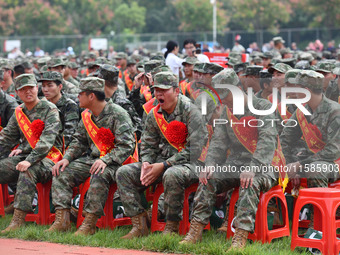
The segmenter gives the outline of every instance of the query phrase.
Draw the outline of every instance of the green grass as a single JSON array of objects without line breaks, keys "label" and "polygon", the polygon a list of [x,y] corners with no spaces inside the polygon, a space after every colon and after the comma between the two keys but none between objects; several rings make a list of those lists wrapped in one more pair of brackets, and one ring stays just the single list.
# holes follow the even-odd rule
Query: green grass
[{"label": "green grass", "polygon": [[[41,226],[34,223],[26,223],[24,227],[15,231],[5,234],[0,234],[0,238],[16,238],[25,240],[46,241],[56,243],[85,246],[129,249],[153,251],[157,252],[170,253],[203,254],[211,254],[215,255],[226,254],[232,240],[225,240],[225,235],[217,232],[214,230],[204,232],[202,242],[195,245],[178,245],[179,241],[181,241],[183,237],[179,235],[164,236],[160,233],[153,233],[146,237],[129,240],[121,240],[120,237],[130,232],[131,226],[119,227],[112,231],[107,229],[97,231],[95,235],[86,237],[82,236],[74,236],[73,234],[76,230],[74,225],[71,232],[63,233],[45,233],[44,231],[49,226]],[[259,254],[263,255],[280,254],[306,254],[304,248],[298,248],[292,253],[290,249],[290,238],[286,237],[274,240],[270,244],[252,243],[249,241],[246,248],[240,253],[228,253],[231,254]],[[12,216],[7,216],[0,219],[0,230],[6,228],[10,221]]]}]

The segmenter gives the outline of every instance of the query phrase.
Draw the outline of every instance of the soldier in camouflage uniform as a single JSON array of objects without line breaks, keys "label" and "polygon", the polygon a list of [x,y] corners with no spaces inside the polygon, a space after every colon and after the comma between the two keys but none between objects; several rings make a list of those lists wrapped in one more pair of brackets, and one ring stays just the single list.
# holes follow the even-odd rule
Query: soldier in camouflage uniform
[{"label": "soldier in camouflage uniform", "polygon": [[[14,202],[14,215],[10,224],[2,233],[4,233],[19,228],[24,224],[26,213],[32,211],[32,205],[37,183],[45,183],[52,179],[51,169],[54,164],[53,161],[46,157],[53,145],[61,152],[63,146],[62,137],[62,125],[57,107],[51,103],[45,100],[39,100],[37,82],[33,74],[24,74],[19,76],[15,80],[15,88],[18,95],[24,103],[19,106],[30,122],[37,120],[43,121],[44,125],[43,129],[38,141],[33,150],[29,143],[19,125],[15,114],[11,117],[6,127],[0,133],[0,156],[7,154],[10,152],[14,145],[19,144],[19,147],[11,152],[8,158],[2,159],[0,162],[1,166],[0,171],[0,183],[4,184],[17,182],[17,190]],[[30,129],[36,137],[34,130]]]},{"label": "soldier in camouflage uniform", "polygon": [[272,60],[274,56],[272,52],[268,51],[266,52],[265,52],[261,55],[260,56],[262,59],[262,64],[264,68],[268,69],[272,64],[271,65],[271,60]]},{"label": "soldier in camouflage uniform", "polygon": [[[340,105],[326,98],[322,93],[322,89],[324,76],[314,71],[308,70],[303,70],[296,76],[296,83],[300,87],[307,89],[311,92],[311,98],[304,107],[312,114],[305,117],[309,125],[313,125],[314,133],[323,141],[324,145],[319,151],[315,153],[311,151],[310,146],[304,142],[304,150],[300,153],[296,154],[294,150],[296,144],[305,133],[299,124],[294,127],[285,127],[280,137],[282,147],[286,160],[290,178],[294,187],[299,187],[300,180],[299,177],[306,178],[308,187],[328,187],[328,183],[336,181],[339,177],[339,167],[333,162],[340,158]],[[297,121],[297,110],[290,119]],[[305,141],[309,141],[309,139],[304,138]]]},{"label": "soldier in camouflage uniform", "polygon": [[337,67],[332,70],[332,73],[337,76],[336,77],[333,81],[332,80],[326,90],[325,95],[328,98],[336,102],[340,103],[340,83],[339,79],[340,71],[340,67]]},{"label": "soldier in camouflage uniform", "polygon": [[242,82],[243,88],[246,93],[248,93],[247,90],[248,88],[252,88],[254,94],[258,93],[261,89],[260,82],[259,76],[260,78],[260,71],[263,70],[263,66],[252,65],[246,67],[246,71],[241,75],[245,78],[242,78]]},{"label": "soldier in camouflage uniform", "polygon": [[[133,228],[123,239],[130,239],[136,237],[148,235],[147,220],[147,214],[141,203],[139,193],[151,185],[162,182],[164,186],[165,207],[166,217],[166,225],[163,234],[178,232],[184,197],[184,190],[192,184],[198,181],[198,177],[195,171],[195,165],[202,149],[202,141],[201,136],[203,132],[203,123],[198,109],[188,101],[184,100],[185,96],[179,94],[178,79],[172,72],[160,72],[154,76],[155,95],[160,104],[149,113],[147,117],[142,137],[141,152],[141,162],[128,165],[119,168],[116,176],[118,188],[123,205],[127,216],[131,217]],[[185,124],[187,131],[187,137],[182,137],[185,141],[185,148],[179,149],[178,145],[170,144],[157,123],[162,117],[168,123],[175,121],[181,122]],[[173,134],[177,139],[178,134]],[[171,132],[170,128],[167,132]]]},{"label": "soldier in camouflage uniform", "polygon": [[329,63],[331,62],[321,61],[316,65],[315,71],[324,75],[323,87],[323,91],[325,92],[330,84],[333,82],[336,76],[336,75],[332,73],[332,71],[335,67],[335,64]]},{"label": "soldier in camouflage uniform", "polygon": [[3,80],[3,70],[0,69],[0,131],[5,127],[9,121],[9,120],[13,114],[15,109],[18,105],[15,99],[4,92],[1,88],[1,83]]},{"label": "soldier in camouflage uniform", "polygon": [[70,74],[73,79],[78,82],[78,86],[79,88],[80,80],[80,79],[78,75],[79,73],[79,65],[75,62],[69,62],[68,65],[67,65],[70,71]]},{"label": "soldier in camouflage uniform", "polygon": [[[48,231],[66,231],[70,229],[70,212],[72,193],[72,188],[78,186],[91,177],[89,189],[85,201],[84,209],[86,213],[86,217],[81,226],[76,233],[76,235],[86,235],[95,233],[96,225],[97,220],[104,214],[103,210],[107,197],[110,185],[115,181],[115,173],[118,168],[134,151],[135,142],[133,125],[128,114],[124,109],[110,101],[105,102],[104,85],[104,80],[96,77],[89,77],[81,80],[79,97],[80,107],[89,109],[93,123],[90,125],[95,125],[99,128],[103,128],[114,135],[114,148],[105,152],[99,150],[98,144],[95,144],[88,132],[90,128],[83,116],[74,135],[67,151],[62,160],[55,165],[52,170],[53,175],[52,190],[52,195],[53,203],[56,209],[56,220]],[[106,144],[107,135],[98,136],[100,144]],[[110,143],[106,146],[112,146]]]},{"label": "soldier in camouflage uniform", "polygon": [[[272,79],[273,87],[278,89],[278,102],[282,101],[281,100],[281,91],[280,93],[281,88],[285,85],[285,79],[284,81],[285,75],[285,73],[293,68],[288,65],[283,63],[278,63],[268,69],[268,72],[272,74]],[[271,101],[272,101],[270,98],[268,99]]]},{"label": "soldier in camouflage uniform", "polygon": [[47,100],[51,102],[56,105],[60,112],[62,117],[61,119],[63,123],[64,128],[63,137],[64,135],[65,148],[67,148],[71,142],[72,136],[76,130],[78,125],[79,119],[79,108],[77,104],[72,100],[66,97],[61,93],[62,87],[63,78],[61,74],[53,71],[43,72],[39,81],[42,82],[42,91]]},{"label": "soldier in camouflage uniform", "polygon": [[[273,114],[265,116],[257,116],[250,112],[247,103],[247,95],[243,93],[244,99],[245,111],[244,115],[240,115],[234,116],[239,119],[243,117],[250,116],[260,119],[265,123],[262,127],[258,127],[256,131],[258,135],[257,145],[254,154],[250,153],[240,142],[235,134],[233,129],[230,124],[223,123],[215,126],[213,137],[209,147],[205,169],[201,169],[200,176],[200,183],[195,196],[194,208],[189,232],[181,243],[195,243],[201,239],[204,226],[209,223],[209,219],[216,199],[216,195],[233,188],[241,186],[236,217],[234,223],[236,230],[232,242],[232,248],[241,248],[245,246],[248,234],[254,231],[255,217],[259,201],[260,192],[265,192],[277,184],[277,179],[274,173],[270,171],[264,172],[262,166],[268,166],[271,164],[277,144],[277,130],[266,120],[275,118]],[[235,73],[225,69],[213,78],[212,85],[221,84],[235,84],[237,77]],[[221,98],[223,103],[229,107],[233,107],[233,98],[229,90],[223,89],[216,89]],[[255,109],[269,109],[272,105],[266,100],[257,98],[253,95],[253,101]],[[212,171],[215,166],[227,166],[233,167],[236,171]],[[220,119],[228,120],[227,110],[224,106]],[[231,151],[227,159],[226,157],[228,148]],[[249,169],[241,169],[244,167],[249,167]]]},{"label": "soldier in camouflage uniform", "polygon": [[[77,80],[72,76],[72,71],[74,74],[74,72],[76,73],[75,77],[77,77],[78,66],[77,63],[73,62],[69,62],[66,66],[64,74],[64,77],[65,81],[69,82],[73,84],[78,88],[79,88],[79,81]],[[75,71],[72,70],[74,69]]]},{"label": "soldier in camouflage uniform", "polygon": [[132,102],[127,99],[121,93],[118,89],[117,83],[118,81],[119,69],[111,65],[105,64],[98,69],[98,78],[105,79],[105,86],[104,90],[106,99],[111,99],[113,103],[118,105],[125,109],[128,113],[136,130],[137,140],[139,140],[141,135],[142,129],[141,120],[136,111]]},{"label": "soldier in camouflage uniform", "polygon": [[0,62],[0,68],[3,70],[4,74],[3,72],[2,90],[7,94],[13,97],[15,97],[16,96],[15,91],[15,87],[13,82],[13,78],[14,72],[13,73],[14,66],[11,62],[10,60],[5,59]]},{"label": "soldier in camouflage uniform", "polygon": [[270,94],[272,94],[272,87],[273,89],[272,80],[272,74],[267,71],[269,70],[264,70],[260,71],[259,80],[260,78],[260,84],[261,90],[255,94],[256,97],[264,99],[267,99]]},{"label": "soldier in camouflage uniform", "polygon": [[[62,58],[52,58],[47,64],[50,71],[55,71],[60,73],[64,76],[66,64]],[[79,90],[76,85],[73,84],[63,79],[63,92],[72,99],[75,99],[76,95],[78,94]]]}]

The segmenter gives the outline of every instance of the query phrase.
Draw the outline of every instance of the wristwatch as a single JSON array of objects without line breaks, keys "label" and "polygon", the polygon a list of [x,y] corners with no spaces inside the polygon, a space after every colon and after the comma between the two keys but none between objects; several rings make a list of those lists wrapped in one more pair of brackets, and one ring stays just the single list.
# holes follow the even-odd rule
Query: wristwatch
[{"label": "wristwatch", "polygon": [[163,168],[164,172],[166,170],[170,167],[172,166],[168,164],[167,161],[165,161],[163,162],[164,170]]}]

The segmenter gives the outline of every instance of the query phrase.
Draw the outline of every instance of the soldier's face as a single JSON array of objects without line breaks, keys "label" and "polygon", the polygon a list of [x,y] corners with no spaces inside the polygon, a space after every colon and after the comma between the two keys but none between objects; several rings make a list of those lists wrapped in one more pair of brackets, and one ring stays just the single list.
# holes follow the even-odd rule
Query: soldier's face
[{"label": "soldier's face", "polygon": [[284,80],[285,74],[277,71],[278,70],[274,70],[272,78],[273,87],[278,88],[279,88],[283,87],[285,83],[284,84]]},{"label": "soldier's face", "polygon": [[55,66],[57,67],[53,67],[52,66],[51,71],[55,71],[61,73],[63,76],[65,71],[65,66]]},{"label": "soldier's face", "polygon": [[269,63],[270,65],[271,59],[265,58],[264,58],[262,60],[262,64],[264,67],[268,67]]},{"label": "soldier's face", "polygon": [[127,69],[129,73],[131,73],[135,74],[137,72],[136,65],[135,64],[131,64],[127,66]]},{"label": "soldier's face", "polygon": [[57,84],[55,82],[51,81],[43,81],[42,84],[42,91],[47,100],[51,101],[52,99],[57,97],[59,96],[61,92],[62,87],[61,83],[58,87]]},{"label": "soldier's face", "polygon": [[333,80],[334,80],[335,76],[335,74],[334,76],[331,72],[329,73],[323,72],[319,72],[324,75],[323,85],[323,89],[325,92],[328,86],[330,81]]},{"label": "soldier's face", "polygon": [[162,109],[166,111],[171,109],[175,107],[173,106],[176,106],[178,94],[179,94],[179,88],[175,88],[165,89],[155,88],[154,94],[160,105]]},{"label": "soldier's face", "polygon": [[193,78],[195,81],[199,81],[199,79],[200,73],[196,71],[193,71]]},{"label": "soldier's face", "polygon": [[184,73],[186,77],[189,77],[193,75],[193,69],[194,65],[189,64],[185,64],[184,67]]},{"label": "soldier's face", "polygon": [[70,73],[73,78],[76,78],[78,75],[78,68],[74,69],[70,69]]},{"label": "soldier's face", "polygon": [[79,102],[79,107],[84,108],[88,108],[89,104],[90,106],[90,101],[89,97],[91,94],[90,95],[86,95],[86,92],[80,92],[78,96]]},{"label": "soldier's face", "polygon": [[199,73],[199,82],[203,82],[202,83],[207,85],[211,85],[212,79],[214,75],[213,74],[203,73]]},{"label": "soldier's face", "polygon": [[16,91],[17,94],[21,100],[25,103],[32,103],[36,101],[38,97],[38,86],[33,86],[35,87],[30,86],[26,86]]}]

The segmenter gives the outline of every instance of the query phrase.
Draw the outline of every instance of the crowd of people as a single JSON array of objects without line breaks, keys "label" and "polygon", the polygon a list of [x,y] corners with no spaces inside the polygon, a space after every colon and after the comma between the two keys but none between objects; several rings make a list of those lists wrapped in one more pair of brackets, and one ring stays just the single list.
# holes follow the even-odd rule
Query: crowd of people
[{"label": "crowd of people", "polygon": [[[82,55],[22,57],[0,60],[0,126],[0,184],[8,184],[15,193],[14,203],[5,209],[14,213],[9,226],[1,232],[6,233],[19,228],[24,224],[26,214],[32,211],[32,203],[36,190],[36,184],[52,181],[52,202],[55,208],[55,221],[46,232],[69,231],[71,227],[71,202],[74,188],[80,185],[90,178],[90,187],[86,196],[84,206],[85,218],[75,235],[89,235],[95,233],[97,220],[103,215],[110,184],[117,183],[119,197],[124,207],[125,216],[131,217],[132,229],[123,239],[130,239],[148,235],[150,215],[142,203],[140,193],[160,182],[164,187],[164,194],[159,203],[159,213],[164,215],[166,222],[164,235],[178,233],[181,219],[185,189],[195,183],[199,183],[193,202],[190,230],[180,244],[195,243],[201,240],[203,230],[208,223],[218,195],[223,194],[226,201],[235,187],[240,187],[236,216],[234,222],[235,232],[230,249],[243,249],[249,233],[254,231],[255,219],[260,194],[279,184],[284,188],[298,194],[301,178],[307,178],[307,187],[327,187],[329,183],[339,179],[339,171],[340,145],[340,54],[314,51],[295,51],[284,47],[284,38],[274,37],[274,49],[264,52],[252,51],[248,62],[242,62],[242,49],[238,44],[226,59],[227,69],[216,63],[210,63],[208,58],[201,53],[194,39],[185,40],[183,47],[187,56],[178,58],[179,46],[176,41],[168,41],[165,54],[156,52],[147,57],[136,54],[128,55],[123,52],[112,53],[110,58],[97,56],[93,51]],[[300,89],[310,92],[304,104],[305,113],[298,105],[288,104],[284,113],[281,106],[283,98],[302,99],[306,96]],[[241,92],[234,100],[231,90],[221,88],[220,84],[228,84]],[[263,170],[269,166],[286,166],[286,173]],[[238,171],[226,172],[213,171],[218,166],[231,166]],[[277,106],[276,110],[266,115],[254,114],[252,108],[262,112],[271,109],[273,103]],[[243,113],[234,113],[236,100],[244,106]],[[226,231],[226,217],[219,231]],[[216,125],[216,120],[227,120],[222,124]],[[285,125],[288,119],[297,125]],[[319,168],[323,171],[307,171]]]}]

